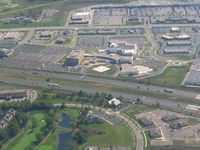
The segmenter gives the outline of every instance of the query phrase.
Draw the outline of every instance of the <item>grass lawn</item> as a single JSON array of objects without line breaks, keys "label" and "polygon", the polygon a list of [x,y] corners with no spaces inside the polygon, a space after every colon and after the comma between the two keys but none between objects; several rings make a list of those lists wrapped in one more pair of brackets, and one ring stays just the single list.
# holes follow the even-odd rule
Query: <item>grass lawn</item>
[{"label": "grass lawn", "polygon": [[141,80],[142,81],[146,83],[151,84],[162,86],[175,87],[179,87],[182,82],[183,81],[186,74],[189,70],[190,66],[188,65],[189,66],[177,67],[169,67],[160,75],[154,77]]},{"label": "grass lawn", "polygon": [[67,114],[73,119],[71,120],[75,120],[79,117],[80,113],[79,110],[75,109],[68,109],[63,112]]},{"label": "grass lawn", "polygon": [[[84,126],[84,127],[89,133],[88,139],[87,139],[86,143],[83,144],[79,146],[79,150],[81,150],[86,147],[89,146],[95,146],[108,147],[112,145],[115,146],[126,146],[132,148],[134,148],[135,144],[133,143],[133,139],[131,133],[126,125],[111,125],[108,123],[104,123],[99,125],[94,125]],[[97,134],[97,132],[101,132],[103,134]]]},{"label": "grass lawn", "polygon": [[[45,0],[37,0],[33,1],[23,0],[6,0],[8,1],[7,3],[3,2],[0,1],[0,7],[1,5],[0,13],[3,13],[1,14],[8,12],[14,11],[15,10],[19,10],[25,8],[29,8],[36,7],[42,5],[48,4],[54,2],[53,0],[52,0],[48,2]],[[15,5],[15,7],[11,8],[13,7],[8,7],[9,1],[10,1],[12,5]],[[58,1],[62,1],[64,0],[60,0]]]},{"label": "grass lawn", "polygon": [[200,123],[200,120],[196,118],[190,117],[189,116],[186,120],[189,126],[190,125],[192,125],[190,126],[195,125]]},{"label": "grass lawn", "polygon": [[[4,150],[22,150],[27,149],[30,145],[31,147],[32,142],[35,142],[36,140],[36,134],[40,132],[40,130],[47,124],[41,120],[45,119],[45,112],[33,112],[28,115],[30,115],[29,119],[30,118],[26,127],[23,134],[10,143],[6,149]],[[35,127],[33,129],[33,125],[34,123]]]},{"label": "grass lawn", "polygon": [[2,22],[0,22],[0,28],[10,28],[25,27],[54,26],[59,26],[64,25],[67,19],[69,12],[73,10],[94,5],[102,4],[115,3],[126,3],[135,0],[123,0],[123,2],[120,0],[104,0],[100,1],[90,0],[62,0],[56,1],[52,0],[48,0],[48,3],[46,0],[36,1],[31,3],[26,0],[18,0],[18,7],[6,9],[1,8],[0,11],[0,18],[2,18],[20,16],[21,13],[25,14],[26,16],[30,16],[34,18],[39,18],[43,9],[56,9],[60,11],[52,17],[51,17],[50,21],[46,21],[34,22],[30,24],[25,25],[19,24],[20,25],[14,24],[5,24]]},{"label": "grass lawn", "polygon": [[40,150],[54,150],[54,147],[51,145],[42,145],[37,149]]},{"label": "grass lawn", "polygon": [[14,89],[22,87],[20,86],[11,84],[7,84],[2,82],[0,82],[0,90],[5,90]]},{"label": "grass lawn", "polygon": [[57,137],[58,133],[55,129],[55,132],[52,134],[50,136],[44,143],[38,146],[37,150],[56,150],[58,141]]},{"label": "grass lawn", "polygon": [[138,104],[134,104],[133,106],[124,112],[126,114],[130,116],[130,117],[134,117],[134,115],[144,112],[150,111],[159,107],[155,106],[156,105],[146,105]]}]

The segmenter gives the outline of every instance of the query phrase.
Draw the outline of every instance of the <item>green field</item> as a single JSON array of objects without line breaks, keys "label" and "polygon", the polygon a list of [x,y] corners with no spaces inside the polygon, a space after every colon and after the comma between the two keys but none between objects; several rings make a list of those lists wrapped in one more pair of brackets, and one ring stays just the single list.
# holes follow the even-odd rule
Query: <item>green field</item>
[{"label": "green field", "polygon": [[23,134],[22,134],[11,142],[5,149],[6,150],[24,150],[32,146],[30,145],[34,142],[36,142],[36,134],[40,132],[40,131],[46,124],[43,120],[45,117],[45,112],[34,112],[29,114],[30,115],[30,119],[29,120],[26,127],[25,128]]},{"label": "green field", "polygon": [[134,105],[123,113],[127,114],[129,116],[134,118],[134,115],[144,112],[150,111],[159,107],[155,105],[146,105],[138,104],[134,104]]},{"label": "green field", "polygon": [[[131,133],[126,125],[111,125],[107,123],[102,123],[104,124],[96,125],[90,125],[85,127],[85,129],[89,132],[89,136],[88,137],[87,142],[79,146],[79,150],[81,150],[86,147],[89,146],[97,146],[97,145],[101,147],[110,147],[111,145],[114,146],[126,146],[134,149],[135,143],[133,143],[133,139]],[[97,132],[102,132],[102,134],[97,134]]]},{"label": "green field", "polygon": [[58,133],[56,130],[51,136],[50,134],[50,137],[42,144],[38,146],[37,150],[55,150],[57,146],[58,141],[57,137]]},{"label": "green field", "polygon": [[187,72],[189,71],[190,65],[186,66],[180,67],[168,67],[163,73],[159,75],[154,77],[141,80],[140,81],[148,84],[152,84],[162,86],[175,87],[179,87],[181,83],[182,83]]},{"label": "green field", "polygon": [[63,1],[64,0],[54,0],[56,1],[52,0],[31,0],[33,1],[27,0],[0,0],[0,4],[1,8],[0,10],[0,14],[2,14],[10,12],[23,10],[25,9],[36,8],[42,5],[44,5],[51,4],[51,3]]},{"label": "green field", "polygon": [[7,90],[11,89],[20,88],[21,86],[10,84],[6,84],[2,82],[0,82],[0,90]]}]

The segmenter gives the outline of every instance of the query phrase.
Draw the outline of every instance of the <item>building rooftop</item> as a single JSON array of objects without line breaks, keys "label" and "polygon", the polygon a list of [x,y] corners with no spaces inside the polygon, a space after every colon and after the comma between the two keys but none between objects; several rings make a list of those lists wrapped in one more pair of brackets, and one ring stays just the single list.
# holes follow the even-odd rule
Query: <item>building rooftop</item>
[{"label": "building rooftop", "polygon": [[178,116],[174,115],[168,115],[164,116],[160,119],[162,120],[166,122],[166,121],[170,121],[178,119]]},{"label": "building rooftop", "polygon": [[0,94],[15,93],[19,93],[28,91],[25,89],[19,89],[17,90],[8,90],[0,91]]},{"label": "building rooftop", "polygon": [[70,56],[70,58],[74,58],[78,57],[78,56],[81,52],[81,50],[74,50],[68,55],[68,59]]},{"label": "building rooftop", "polygon": [[121,101],[115,98],[114,98],[109,101],[107,102],[111,105],[119,106],[121,103]]},{"label": "building rooftop", "polygon": [[141,124],[141,125],[147,127],[145,126],[150,126],[154,125],[154,123],[146,118],[140,118],[139,121]]},{"label": "building rooftop", "polygon": [[149,132],[149,136],[152,138],[160,138],[162,136],[160,131],[156,129],[150,129]]}]

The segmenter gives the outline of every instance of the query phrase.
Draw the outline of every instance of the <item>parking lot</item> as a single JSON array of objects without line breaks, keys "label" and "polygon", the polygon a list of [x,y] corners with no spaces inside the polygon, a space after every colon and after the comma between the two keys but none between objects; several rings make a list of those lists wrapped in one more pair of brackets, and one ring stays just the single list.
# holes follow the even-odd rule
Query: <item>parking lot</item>
[{"label": "parking lot", "polygon": [[128,43],[137,44],[139,48],[140,47],[148,47],[149,45],[147,41],[145,40],[145,36],[141,35],[136,35],[138,36],[120,36],[110,37],[110,41],[112,42],[119,43],[123,43],[121,42],[126,41]]},{"label": "parking lot", "polygon": [[0,48],[4,48],[9,49],[15,46],[16,44],[17,43],[7,42],[1,42],[0,44]]},{"label": "parking lot", "polygon": [[134,62],[133,64],[136,65],[144,65],[148,67],[155,68],[161,68],[165,66],[166,64],[164,62],[157,60],[156,60],[152,58],[144,57],[140,57],[142,58],[137,58]]},{"label": "parking lot", "polygon": [[79,37],[77,42],[77,46],[83,47],[96,48],[106,48],[107,44],[108,37],[107,39],[107,37],[97,36],[90,36],[86,37]]},{"label": "parking lot", "polygon": [[[44,69],[58,71],[63,71],[62,64],[56,64],[56,61],[61,57],[64,55],[69,53],[70,49],[62,48],[61,48],[48,47],[39,52],[38,52],[36,48],[31,52],[24,50],[20,50],[19,47],[15,55],[15,56],[9,58],[3,62],[4,67],[5,66],[12,67],[26,68],[31,69]],[[30,45],[29,48],[31,47]]]},{"label": "parking lot", "polygon": [[97,9],[94,11],[94,15],[93,22],[95,25],[122,25],[126,23],[126,18],[125,18],[127,15],[127,10],[125,9],[119,9],[121,10],[117,9]]},{"label": "parking lot", "polygon": [[113,116],[101,111],[92,111],[92,113],[93,115],[98,117],[109,122],[110,123],[114,125],[118,125],[124,123],[122,121]]},{"label": "parking lot", "polygon": [[15,52],[18,53],[26,52],[29,53],[35,53],[39,52],[42,48],[45,48],[43,46],[30,44],[24,44],[22,45],[21,45],[15,49]]},{"label": "parking lot", "polygon": [[165,5],[167,4],[161,6],[157,5],[151,5],[144,7],[142,5],[136,6],[129,6],[113,7],[109,8],[101,7],[97,7],[93,8],[94,13],[93,22],[94,25],[124,25],[130,22],[138,23],[142,22],[144,18],[149,20],[150,23],[155,24],[160,24],[189,23],[199,23],[200,21],[200,16],[198,15],[200,12],[200,5],[189,5],[191,4],[186,5],[182,5],[178,6],[171,3],[169,5]]}]

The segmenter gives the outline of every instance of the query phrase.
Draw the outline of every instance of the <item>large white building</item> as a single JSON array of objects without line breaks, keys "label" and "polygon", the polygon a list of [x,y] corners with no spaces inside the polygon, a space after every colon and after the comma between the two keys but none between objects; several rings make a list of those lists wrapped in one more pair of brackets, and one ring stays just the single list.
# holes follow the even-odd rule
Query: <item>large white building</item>
[{"label": "large white building", "polygon": [[83,19],[90,20],[92,16],[92,15],[91,11],[85,11],[83,12],[77,12],[73,13],[71,17],[73,21],[74,20]]}]

